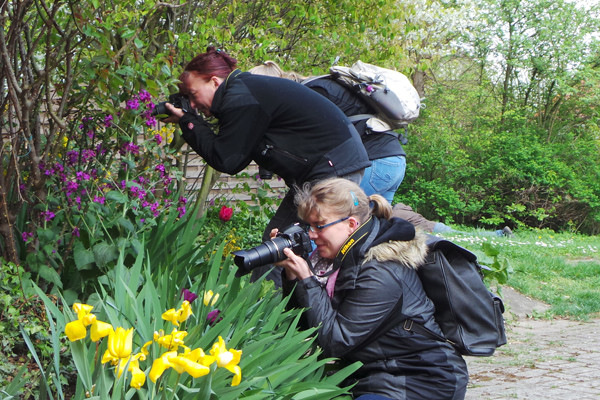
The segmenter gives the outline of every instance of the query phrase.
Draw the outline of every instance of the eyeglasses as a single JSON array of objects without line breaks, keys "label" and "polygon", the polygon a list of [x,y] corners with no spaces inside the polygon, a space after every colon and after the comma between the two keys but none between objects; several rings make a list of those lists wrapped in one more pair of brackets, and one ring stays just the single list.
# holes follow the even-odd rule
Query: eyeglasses
[{"label": "eyeglasses", "polygon": [[325,228],[336,224],[344,221],[350,218],[350,215],[346,217],[342,218],[332,222],[322,225],[314,225],[316,226],[309,225],[309,229],[314,233],[316,233],[320,232]]}]

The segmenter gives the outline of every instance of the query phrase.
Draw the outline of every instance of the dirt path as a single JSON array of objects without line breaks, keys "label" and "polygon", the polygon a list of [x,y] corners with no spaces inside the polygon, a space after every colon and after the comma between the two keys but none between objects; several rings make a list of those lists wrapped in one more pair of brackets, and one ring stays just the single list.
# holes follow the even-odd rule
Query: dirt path
[{"label": "dirt path", "polygon": [[486,358],[466,357],[470,374],[470,382],[466,398],[470,400],[505,399],[575,399],[579,400],[600,399],[600,318],[586,322],[563,320],[542,320],[529,318],[533,310],[543,311],[545,305],[525,297],[513,291],[503,293],[508,307],[507,328],[508,344],[498,349],[493,357]]}]

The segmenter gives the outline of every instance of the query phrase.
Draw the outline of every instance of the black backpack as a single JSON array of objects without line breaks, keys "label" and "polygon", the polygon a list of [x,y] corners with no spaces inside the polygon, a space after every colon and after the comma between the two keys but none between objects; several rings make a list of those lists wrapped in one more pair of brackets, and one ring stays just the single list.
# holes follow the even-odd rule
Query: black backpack
[{"label": "black backpack", "polygon": [[483,280],[482,267],[478,264],[476,255],[464,248],[452,242],[429,234],[427,242],[429,253],[425,262],[417,271],[426,293],[435,305],[435,319],[445,336],[443,338],[410,319],[404,321],[404,328],[438,340],[450,342],[462,355],[475,356],[491,356],[497,348],[507,343],[503,317],[504,307],[502,300],[485,286]]}]

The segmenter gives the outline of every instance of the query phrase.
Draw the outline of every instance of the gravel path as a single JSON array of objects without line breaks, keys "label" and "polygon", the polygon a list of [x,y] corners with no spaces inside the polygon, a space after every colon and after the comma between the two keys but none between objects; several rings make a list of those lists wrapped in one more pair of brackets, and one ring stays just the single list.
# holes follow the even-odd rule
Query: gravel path
[{"label": "gravel path", "polygon": [[481,358],[475,357],[466,357],[470,374],[470,381],[466,396],[467,400],[508,399],[575,399],[579,400],[600,399],[600,318],[584,322],[561,319],[557,320],[531,319],[531,310],[543,310],[544,305],[512,292],[503,294],[508,307],[507,330],[508,344],[498,349],[492,357]]}]

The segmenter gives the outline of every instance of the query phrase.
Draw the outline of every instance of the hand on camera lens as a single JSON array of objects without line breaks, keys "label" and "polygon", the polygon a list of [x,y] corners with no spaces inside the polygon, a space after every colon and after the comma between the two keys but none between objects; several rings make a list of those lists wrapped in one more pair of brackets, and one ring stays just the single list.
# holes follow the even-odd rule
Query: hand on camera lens
[{"label": "hand on camera lens", "polygon": [[171,115],[164,119],[162,119],[162,122],[173,123],[178,123],[180,119],[184,114],[183,110],[179,108],[177,108],[170,103],[166,103],[165,105],[168,110],[169,110]]}]

